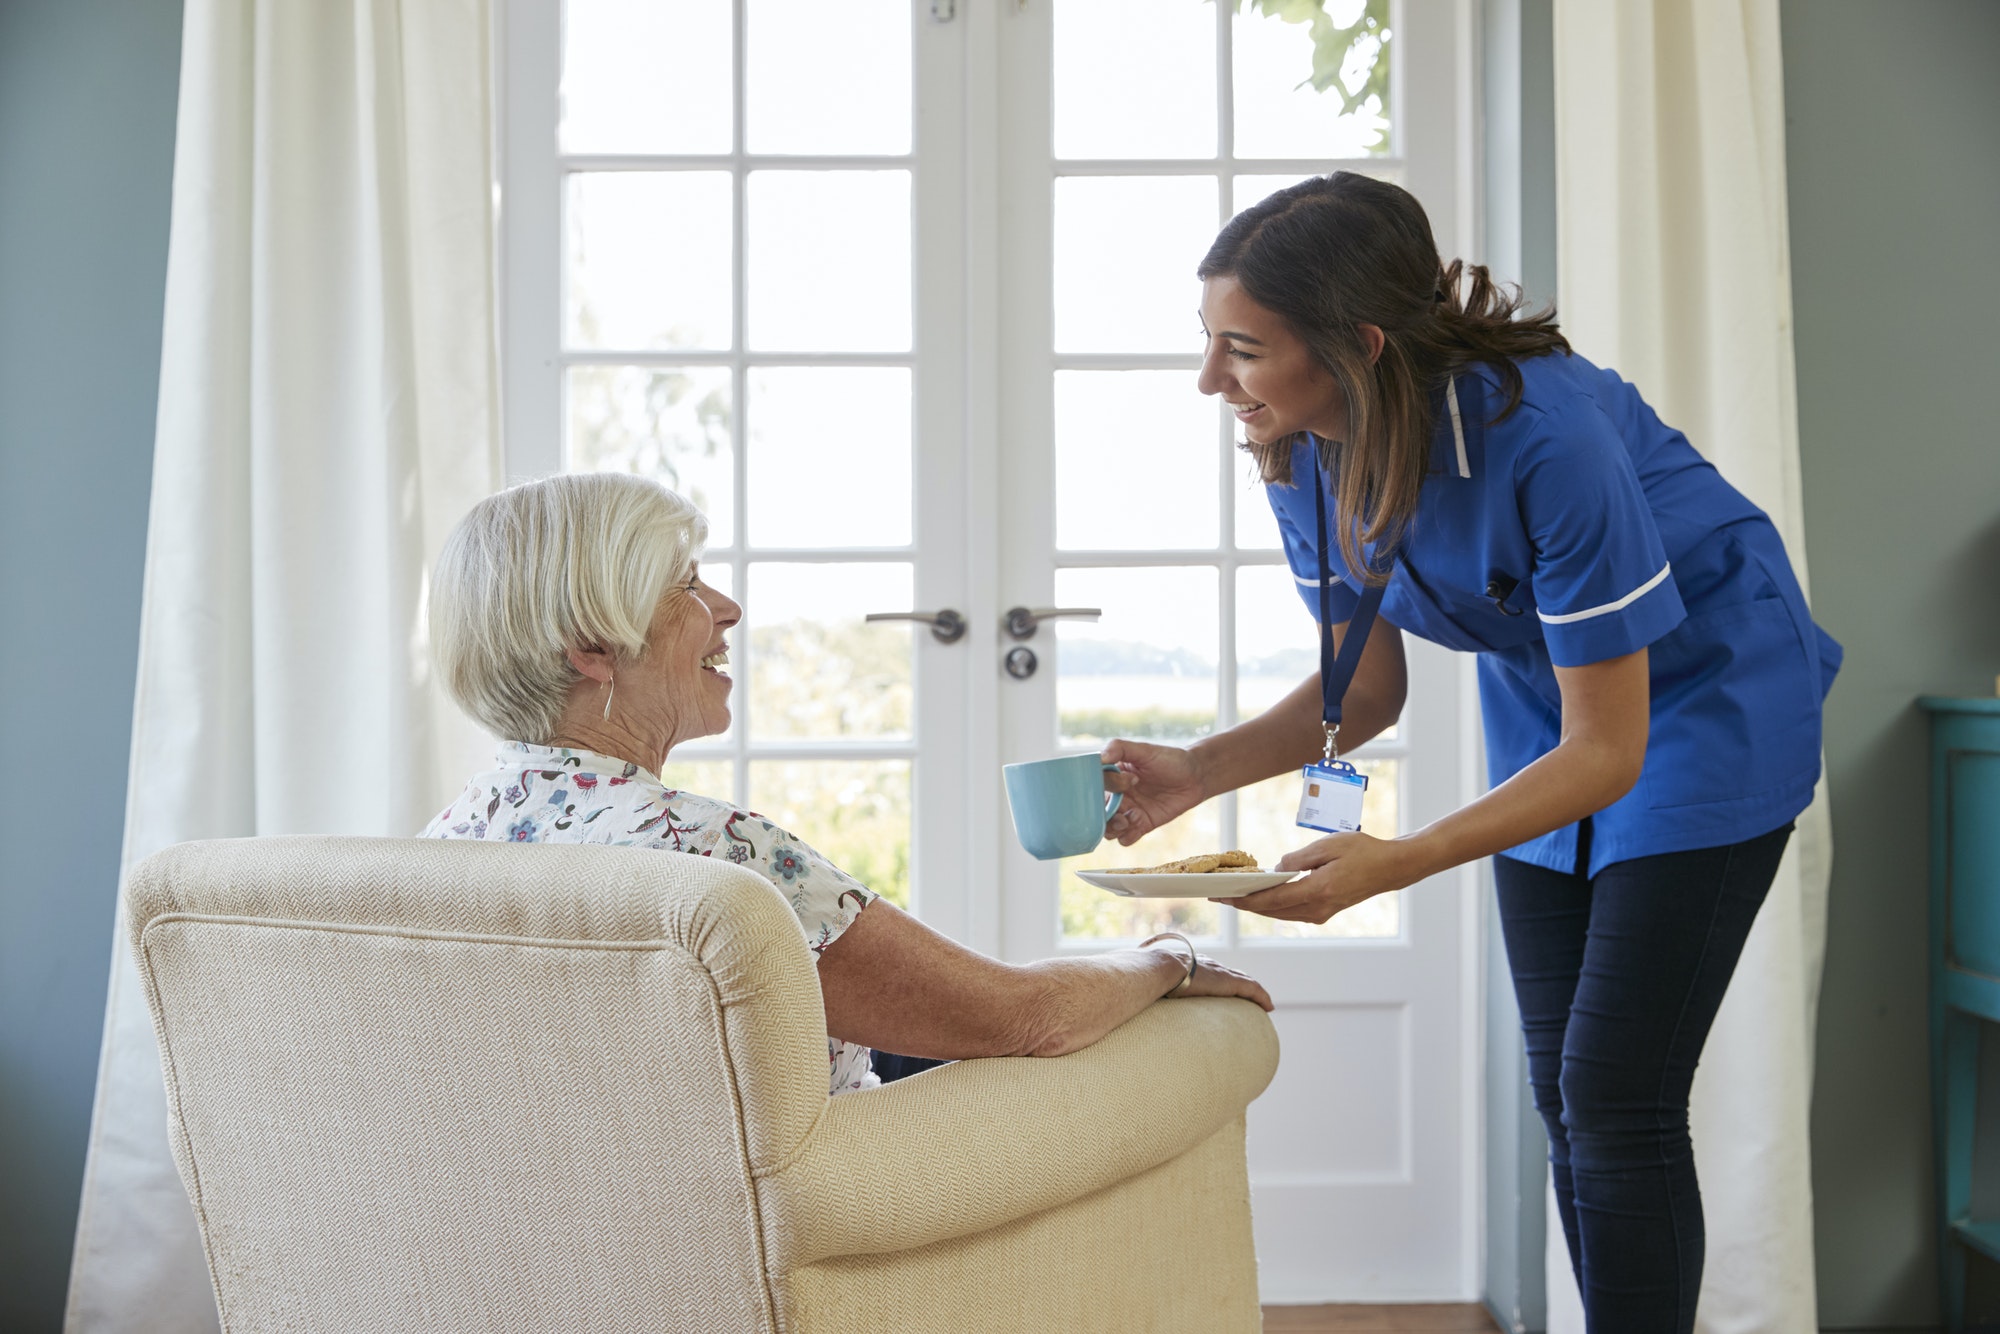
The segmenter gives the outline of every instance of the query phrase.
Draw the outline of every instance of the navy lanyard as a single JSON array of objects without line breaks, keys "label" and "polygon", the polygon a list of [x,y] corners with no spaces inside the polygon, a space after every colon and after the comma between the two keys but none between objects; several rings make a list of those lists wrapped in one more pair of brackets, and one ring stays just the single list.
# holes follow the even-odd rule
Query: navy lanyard
[{"label": "navy lanyard", "polygon": [[1330,588],[1333,581],[1328,556],[1329,535],[1326,508],[1326,477],[1315,458],[1314,487],[1315,491],[1319,566],[1320,673],[1323,698],[1323,717],[1326,730],[1325,759],[1330,762],[1338,757],[1337,736],[1341,722],[1343,698],[1351,682],[1387,587],[1364,585],[1337,655],[1333,647]]}]

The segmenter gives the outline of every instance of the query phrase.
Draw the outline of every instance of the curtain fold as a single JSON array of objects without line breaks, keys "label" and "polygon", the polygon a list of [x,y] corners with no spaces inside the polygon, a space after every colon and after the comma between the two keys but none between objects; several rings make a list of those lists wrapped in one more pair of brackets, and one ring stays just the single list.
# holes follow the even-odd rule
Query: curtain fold
[{"label": "curtain fold", "polygon": [[[159,402],[123,865],[184,839],[292,833],[410,834],[423,825],[488,746],[429,678],[424,631],[425,570],[451,522],[499,483],[488,0],[188,0],[185,11]],[[170,1157],[158,1053],[120,914],[65,1328],[71,1331],[213,1331],[217,1318],[194,1217]]]},{"label": "curtain fold", "polygon": [[[1554,5],[1559,274],[1563,329],[1581,353],[1622,373],[1778,526],[1803,587],[1806,577],[1793,353],[1778,0],[1557,0]],[[1823,798],[1806,812],[1747,944],[1697,1073],[1691,1117],[1709,1239],[1697,1329],[1704,1334],[1809,1334],[1817,1328],[1808,1145],[1814,1028],[1824,946],[1831,845]],[[1551,1229],[1548,1258],[1551,1334],[1579,1333],[1584,1326],[1560,1230]]]}]

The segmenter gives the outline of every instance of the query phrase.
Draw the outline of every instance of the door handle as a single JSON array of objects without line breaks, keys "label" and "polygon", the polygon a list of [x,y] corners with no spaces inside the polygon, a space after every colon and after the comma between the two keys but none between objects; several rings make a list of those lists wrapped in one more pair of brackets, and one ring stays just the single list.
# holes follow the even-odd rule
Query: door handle
[{"label": "door handle", "polygon": [[1055,618],[1074,618],[1095,620],[1102,615],[1101,608],[1041,608],[1033,609],[1023,606],[1016,606],[1007,611],[1003,619],[1003,627],[1009,635],[1018,640],[1025,640],[1033,637],[1041,620]]},{"label": "door handle", "polygon": [[934,638],[940,643],[953,644],[963,637],[968,627],[965,618],[955,610],[947,608],[934,613],[917,611],[889,613],[869,613],[863,618],[867,622],[881,622],[903,620],[927,623]]}]

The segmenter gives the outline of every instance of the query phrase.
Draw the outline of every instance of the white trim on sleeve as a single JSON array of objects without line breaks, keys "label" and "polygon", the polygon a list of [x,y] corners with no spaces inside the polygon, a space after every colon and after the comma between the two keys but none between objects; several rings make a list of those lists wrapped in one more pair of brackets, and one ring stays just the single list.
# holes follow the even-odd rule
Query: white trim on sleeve
[{"label": "white trim on sleeve", "polygon": [[[1319,579],[1309,578],[1294,573],[1295,581],[1302,586],[1310,588],[1317,588],[1321,586]],[[1342,575],[1329,575],[1327,583],[1328,588],[1343,582]]]},{"label": "white trim on sleeve", "polygon": [[1447,401],[1455,442],[1459,478],[1471,478],[1471,474],[1457,393],[1455,376],[1448,380]]},{"label": "white trim on sleeve", "polygon": [[1662,583],[1670,575],[1671,567],[1670,561],[1663,569],[1643,584],[1626,595],[1614,601],[1599,606],[1570,613],[1551,615],[1537,610],[1538,617],[1546,624],[1563,624],[1572,623],[1620,611]]}]

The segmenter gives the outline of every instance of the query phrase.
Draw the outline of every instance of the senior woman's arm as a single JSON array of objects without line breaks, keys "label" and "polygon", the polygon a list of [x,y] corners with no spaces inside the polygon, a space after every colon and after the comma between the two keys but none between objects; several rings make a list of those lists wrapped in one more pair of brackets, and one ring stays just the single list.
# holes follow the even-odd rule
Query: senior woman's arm
[{"label": "senior woman's arm", "polygon": [[[1087,1047],[1164,996],[1185,974],[1185,954],[1158,949],[1126,949],[1019,965],[1004,964],[960,945],[878,898],[820,954],[818,973],[830,1037],[914,1056],[953,1059],[1008,1055],[1058,1056]],[[1194,983],[1178,995],[1239,996],[1271,1010],[1271,999],[1258,982],[1203,957]]]}]

